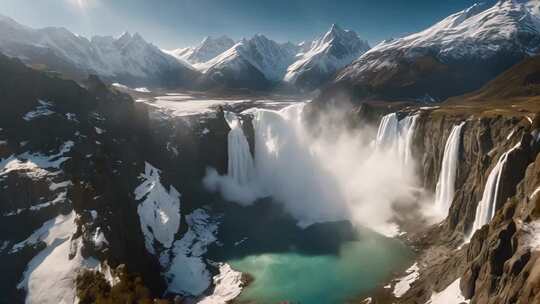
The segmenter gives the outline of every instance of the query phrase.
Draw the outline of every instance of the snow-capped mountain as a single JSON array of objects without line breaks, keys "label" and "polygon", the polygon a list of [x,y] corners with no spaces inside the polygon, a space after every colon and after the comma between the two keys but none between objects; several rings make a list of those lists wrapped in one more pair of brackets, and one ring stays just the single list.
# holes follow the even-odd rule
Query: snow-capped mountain
[{"label": "snow-capped mountain", "polygon": [[368,42],[360,39],[354,31],[341,29],[340,27],[334,24],[328,32],[319,39],[314,41],[311,44],[303,43],[298,46],[304,50],[297,55],[298,60],[289,67],[283,80],[301,87],[315,88],[329,78],[337,71],[353,61],[370,49]]},{"label": "snow-capped mountain", "polygon": [[178,79],[179,84],[185,80],[192,78],[197,74],[192,68],[173,57],[163,52],[152,44],[147,42],[138,34],[125,33],[119,37],[97,36],[90,39],[76,35],[64,28],[51,27],[40,29],[34,29],[26,27],[7,17],[0,17],[0,51],[8,56],[17,57],[29,64],[46,66],[47,68],[61,72],[73,77],[82,78],[89,74],[97,74],[104,78],[112,80],[121,80],[128,83],[145,83],[163,84],[164,79],[173,83]]},{"label": "snow-capped mountain", "polygon": [[265,87],[271,83],[275,83],[281,81],[288,67],[294,60],[297,50],[296,46],[289,43],[281,44],[269,39],[261,34],[258,34],[250,39],[243,39],[228,50],[206,63],[203,71],[207,80],[228,86],[238,87],[259,88]]},{"label": "snow-capped mountain", "polygon": [[[261,88],[284,81],[300,88],[313,89],[326,81],[337,71],[353,61],[369,49],[368,43],[360,39],[354,31],[344,30],[333,24],[329,31],[319,39],[312,42],[303,42],[299,44],[287,43],[278,43],[259,34],[250,39],[243,39],[228,50],[207,62],[193,65],[205,74],[204,78],[208,81],[215,82],[228,86],[253,88],[254,87]],[[177,51],[178,57],[183,58],[191,55],[186,49]]]},{"label": "snow-capped mountain", "polygon": [[539,2],[535,0],[502,0],[473,5],[469,8],[451,15],[425,30],[402,38],[385,41],[371,49],[355,62],[340,72],[336,79],[341,88],[354,86],[354,92],[362,97],[371,96],[394,98],[414,98],[428,94],[440,99],[470,91],[477,88],[523,58],[540,51],[540,15]]},{"label": "snow-capped mountain", "polygon": [[202,40],[200,44],[195,47],[191,47],[178,49],[166,52],[177,58],[188,62],[197,68],[201,64],[206,62],[214,58],[220,54],[234,46],[235,44],[234,40],[226,36],[221,36],[216,38],[212,37],[206,37]]}]

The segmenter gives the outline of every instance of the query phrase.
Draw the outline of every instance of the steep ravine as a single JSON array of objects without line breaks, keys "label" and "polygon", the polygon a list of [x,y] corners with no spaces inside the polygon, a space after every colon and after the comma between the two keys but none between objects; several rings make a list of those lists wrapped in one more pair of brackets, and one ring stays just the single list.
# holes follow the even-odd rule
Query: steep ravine
[{"label": "steep ravine", "polygon": [[[538,133],[538,115],[526,111],[502,112],[484,111],[460,111],[458,107],[446,105],[440,107],[425,108],[394,106],[391,111],[399,110],[402,116],[414,112],[420,114],[414,137],[413,153],[418,163],[418,173],[423,187],[434,194],[440,171],[446,141],[454,125],[465,121],[460,141],[459,154],[455,185],[455,195],[446,219],[441,223],[408,234],[404,239],[420,252],[418,259],[419,274],[406,293],[397,298],[389,292],[393,289],[383,289],[371,298],[371,303],[428,303],[432,295],[439,293],[458,280],[463,295],[473,303],[537,303],[540,298],[540,265],[537,261],[538,251],[538,240],[540,232],[538,219],[540,207],[537,188],[540,181],[540,165]],[[481,199],[488,176],[504,153],[519,143],[519,147],[509,153],[506,163],[502,168],[498,194],[496,201],[496,214],[489,224],[474,233],[469,243],[464,242],[474,222],[477,206]],[[356,112],[358,121],[373,121],[373,117],[365,114],[378,112],[367,105],[363,105],[361,110]]]}]

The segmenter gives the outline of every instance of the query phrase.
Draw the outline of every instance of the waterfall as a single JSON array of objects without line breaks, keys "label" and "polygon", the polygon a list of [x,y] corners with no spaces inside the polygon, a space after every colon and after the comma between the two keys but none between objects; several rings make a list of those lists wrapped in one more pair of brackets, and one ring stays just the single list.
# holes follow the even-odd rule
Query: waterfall
[{"label": "waterfall", "polygon": [[382,117],[378,130],[376,140],[376,149],[387,148],[393,148],[398,138],[399,122],[396,113],[391,113]]},{"label": "waterfall", "polygon": [[418,115],[407,116],[399,122],[396,113],[391,113],[382,117],[378,130],[375,143],[376,151],[383,149],[387,149],[396,153],[404,166],[411,162],[411,153],[413,136],[417,121]]},{"label": "waterfall", "polygon": [[398,149],[399,157],[402,163],[402,164],[406,165],[410,163],[411,159],[412,149],[412,142],[415,129],[418,117],[418,115],[414,115],[412,116],[408,116],[401,120],[399,124],[399,128]]},{"label": "waterfall", "polygon": [[[364,142],[372,134],[367,130],[351,130],[339,125],[326,126],[321,124],[320,132],[314,135],[309,125],[302,122],[302,114],[305,103],[297,103],[279,110],[249,109],[249,113],[253,116],[254,140],[254,158],[249,152],[249,146],[235,114],[226,113],[225,117],[231,128],[228,139],[229,167],[227,176],[220,176],[215,169],[209,168],[203,182],[208,190],[221,193],[224,199],[247,206],[266,196],[283,206],[283,210],[292,216],[300,227],[305,227],[315,223],[345,220],[361,224],[388,236],[397,234],[398,230],[396,224],[390,222],[394,215],[394,203],[405,204],[416,198],[415,179],[411,164],[403,165],[412,160],[410,151],[416,120],[413,115],[399,122],[395,113],[386,117],[380,129],[379,142],[380,154]],[[393,191],[387,191],[390,184]]]},{"label": "waterfall", "polygon": [[269,194],[277,201],[286,203],[287,210],[297,219],[300,226],[306,226],[313,223],[331,220],[341,220],[347,218],[344,209],[345,199],[341,196],[341,192],[334,178],[325,171],[319,156],[312,148],[307,132],[301,120],[304,104],[296,104],[277,111],[261,109],[255,112],[253,123],[255,131],[255,165],[258,184],[263,192]]},{"label": "waterfall", "polygon": [[454,126],[446,142],[439,178],[436,186],[435,207],[437,211],[446,216],[454,197],[455,191],[455,183],[460,144],[461,132],[463,126],[465,122]]},{"label": "waterfall", "polygon": [[472,228],[466,239],[468,242],[476,230],[489,223],[495,214],[502,174],[502,171],[507,161],[509,154],[519,147],[520,143],[518,144],[503,154],[499,159],[497,163],[490,173],[486,182],[481,201],[477,205],[476,213]]},{"label": "waterfall", "polygon": [[253,180],[255,172],[253,158],[250,152],[249,144],[241,126],[240,120],[233,112],[225,112],[225,118],[231,130],[228,134],[228,176],[234,180],[239,186],[247,185]]}]

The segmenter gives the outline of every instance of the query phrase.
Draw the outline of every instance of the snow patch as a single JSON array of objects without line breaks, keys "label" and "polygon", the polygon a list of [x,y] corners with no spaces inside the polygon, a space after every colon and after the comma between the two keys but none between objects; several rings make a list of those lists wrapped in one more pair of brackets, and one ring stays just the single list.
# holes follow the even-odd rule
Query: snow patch
[{"label": "snow patch", "polygon": [[52,182],[49,187],[49,190],[54,191],[55,191],[61,188],[65,188],[69,186],[73,185],[73,184],[70,180],[58,183],[56,183]]},{"label": "snow patch", "polygon": [[105,245],[108,245],[109,243],[106,239],[103,233],[100,228],[99,226],[94,233],[92,239],[96,247],[96,248],[100,249],[101,248]]},{"label": "snow patch", "polygon": [[243,284],[242,279],[242,273],[234,270],[231,266],[225,263],[219,263],[219,274],[213,277],[214,289],[212,294],[208,296],[203,298],[198,304],[218,304],[227,303],[235,298],[241,294]]},{"label": "snow patch", "polygon": [[66,113],[65,115],[67,120],[68,119],[70,121],[79,122],[77,118],[76,114],[72,113]]},{"label": "snow patch", "polygon": [[67,141],[60,147],[60,151],[56,154],[50,155],[46,155],[39,153],[33,153],[26,152],[17,156],[12,155],[6,159],[0,159],[0,177],[15,171],[24,171],[31,178],[36,179],[40,179],[51,173],[44,169],[59,169],[61,164],[62,164],[71,157],[62,156],[69,152],[74,145],[73,141]]},{"label": "snow patch", "polygon": [[61,215],[47,222],[24,241],[15,245],[12,249],[17,250],[23,247],[41,242],[45,243],[48,246],[30,261],[23,275],[23,278],[17,288],[26,290],[27,294],[25,303],[29,304],[38,303],[46,304],[69,303],[74,303],[76,300],[75,287],[75,279],[81,269],[85,267],[92,268],[96,266],[96,262],[93,258],[85,260],[80,254],[77,241],[70,241],[71,236],[76,230],[76,226],[75,222],[76,214],[72,211],[69,215]]},{"label": "snow patch", "polygon": [[460,288],[460,279],[457,279],[444,290],[438,293],[432,293],[430,300],[425,304],[456,304],[469,303],[469,300],[466,300],[462,294]]},{"label": "snow patch", "polygon": [[216,236],[218,224],[214,222],[205,210],[201,209],[197,209],[185,217],[188,225],[188,230],[181,239],[176,241],[172,250],[173,257],[169,264],[168,257],[162,257],[161,262],[169,265],[166,275],[169,283],[168,288],[170,292],[188,295],[196,296],[200,295],[210,287],[211,283],[211,276],[203,259],[203,256],[206,252],[208,246],[217,240]]},{"label": "snow patch", "polygon": [[145,172],[140,177],[143,181],[134,191],[137,200],[142,200],[137,209],[140,219],[141,227],[144,234],[146,247],[149,252],[155,253],[154,246],[154,241],[158,241],[166,248],[170,248],[174,240],[174,236],[178,230],[180,225],[180,193],[171,185],[168,191],[161,183],[160,178],[160,170],[145,162]]},{"label": "snow patch", "polygon": [[151,93],[151,92],[148,88],[144,87],[141,87],[133,89],[137,92],[144,93]]},{"label": "snow patch", "polygon": [[399,298],[405,294],[410,288],[412,283],[416,281],[418,279],[419,275],[419,270],[418,263],[414,263],[410,268],[405,271],[407,275],[397,280],[397,282],[394,287],[393,293],[395,297]]},{"label": "snow patch", "polygon": [[120,83],[112,83],[112,86],[119,89],[129,90],[131,89],[127,86]]},{"label": "snow patch", "polygon": [[216,111],[217,106],[224,105],[228,105],[249,102],[250,100],[203,99],[195,99],[194,97],[187,95],[174,95],[172,96],[168,95],[166,96],[157,96],[154,102],[147,102],[147,104],[153,107],[164,111],[174,116],[180,117],[187,116],[212,113]]},{"label": "snow patch", "polygon": [[39,105],[33,110],[27,113],[23,116],[23,120],[30,121],[42,116],[48,116],[56,113],[49,109],[52,107],[52,103],[41,100],[38,100]]}]

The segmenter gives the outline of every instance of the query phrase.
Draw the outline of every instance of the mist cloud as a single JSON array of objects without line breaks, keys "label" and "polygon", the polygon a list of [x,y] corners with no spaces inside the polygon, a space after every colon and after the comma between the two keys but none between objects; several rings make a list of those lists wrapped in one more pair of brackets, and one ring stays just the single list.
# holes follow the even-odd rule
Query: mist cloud
[{"label": "mist cloud", "polygon": [[349,220],[355,224],[360,224],[386,235],[394,235],[397,231],[397,227],[389,222],[394,214],[393,204],[412,202],[417,192],[414,160],[404,162],[395,145],[375,148],[375,132],[373,127],[367,126],[359,130],[352,131],[332,122],[345,120],[335,118],[344,114],[337,111],[326,115],[315,129],[322,131],[318,134],[312,134],[301,119],[302,105],[293,105],[280,111],[256,110],[253,122],[255,129],[255,171],[253,180],[240,186],[231,176],[220,176],[211,168],[203,181],[209,190],[221,192],[225,199],[245,205],[250,204],[263,197],[270,196],[277,202],[283,204],[285,210],[297,219],[300,226],[305,227],[314,223],[341,220]]}]

